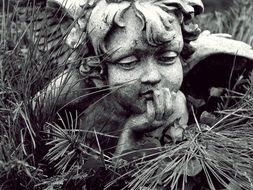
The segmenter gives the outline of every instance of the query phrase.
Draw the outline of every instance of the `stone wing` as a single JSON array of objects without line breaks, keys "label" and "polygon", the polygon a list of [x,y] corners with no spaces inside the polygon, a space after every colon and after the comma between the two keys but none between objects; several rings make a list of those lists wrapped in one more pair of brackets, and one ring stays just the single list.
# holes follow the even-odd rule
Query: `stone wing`
[{"label": "stone wing", "polygon": [[[25,54],[22,56],[27,56],[28,46],[34,49],[33,55],[40,56],[46,56],[47,57],[42,64],[49,64],[53,65],[57,64],[57,67],[64,64],[64,62],[70,54],[70,48],[64,43],[66,34],[68,34],[71,23],[73,20],[69,17],[58,7],[54,5],[50,6],[47,5],[46,1],[42,0],[30,1],[32,0],[23,0],[19,1],[1,1],[2,7],[6,7],[0,13],[1,17],[5,17],[5,22],[1,22],[1,28],[2,32],[5,43],[5,48],[11,50],[15,49],[17,44],[23,49],[22,53]],[[16,44],[11,44],[16,40]]]},{"label": "stone wing", "polygon": [[[1,44],[0,52],[2,47],[5,54],[11,53],[5,57],[18,57],[19,61],[18,64],[30,64],[30,60],[32,60],[34,69],[38,73],[33,83],[35,89],[32,93],[34,96],[34,105],[37,101],[46,107],[45,103],[49,104],[57,102],[62,106],[71,101],[78,101],[80,96],[89,92],[86,88],[86,81],[82,80],[76,65],[79,65],[80,59],[69,59],[72,55],[78,57],[78,50],[66,44],[68,35],[76,22],[74,20],[64,9],[55,3],[42,0],[23,0],[19,1],[1,1],[3,9],[0,10],[0,18],[5,17],[0,24]],[[17,72],[21,66],[14,63],[12,67],[17,66]],[[0,66],[2,66],[2,54],[0,53]],[[4,65],[5,71],[12,65]],[[79,52],[84,53],[83,49]]]},{"label": "stone wing", "polygon": [[231,39],[231,36],[227,34],[212,34],[208,31],[202,32],[197,40],[190,42],[189,50],[193,53],[184,60],[184,81],[182,86],[182,90],[188,98],[188,101],[197,107],[199,116],[204,111],[211,112],[218,109],[221,102],[221,96],[226,95],[227,92],[232,93],[236,91],[241,94],[245,94],[245,86],[249,85],[247,80],[252,76],[253,62],[253,50],[251,46],[243,42]]}]

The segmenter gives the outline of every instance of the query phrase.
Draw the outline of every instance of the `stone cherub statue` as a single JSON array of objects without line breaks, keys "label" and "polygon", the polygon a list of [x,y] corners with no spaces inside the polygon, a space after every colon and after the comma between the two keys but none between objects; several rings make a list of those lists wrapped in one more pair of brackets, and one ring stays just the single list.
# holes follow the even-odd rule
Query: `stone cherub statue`
[{"label": "stone cherub statue", "polygon": [[[66,10],[73,19],[72,29],[66,39],[67,44],[73,49],[73,55],[69,62],[76,60],[75,54],[79,54],[80,61],[77,66],[71,67],[51,82],[45,90],[40,92],[35,99],[47,104],[44,109],[50,109],[51,102],[56,102],[59,108],[69,108],[81,110],[79,117],[80,128],[92,131],[96,131],[118,137],[117,141],[107,136],[100,139],[102,148],[116,155],[135,148],[152,138],[157,140],[159,146],[163,135],[167,134],[174,143],[182,139],[182,134],[188,123],[188,113],[185,96],[180,90],[184,76],[196,65],[209,56],[220,53],[239,56],[253,59],[253,52],[250,46],[244,43],[230,39],[227,34],[211,34],[207,31],[201,32],[197,25],[193,24],[193,18],[204,10],[201,0],[68,0],[50,0],[49,3],[56,3]],[[94,135],[86,135],[87,142],[94,143]]]}]

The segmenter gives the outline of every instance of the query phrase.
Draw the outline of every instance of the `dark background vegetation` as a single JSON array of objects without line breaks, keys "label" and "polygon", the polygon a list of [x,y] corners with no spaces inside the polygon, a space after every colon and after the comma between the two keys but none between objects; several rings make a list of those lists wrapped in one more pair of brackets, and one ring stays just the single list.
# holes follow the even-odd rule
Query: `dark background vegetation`
[{"label": "dark background vegetation", "polygon": [[205,8],[205,12],[221,11],[223,11],[227,10],[232,6],[233,6],[234,1],[232,0],[203,0],[203,1]]}]

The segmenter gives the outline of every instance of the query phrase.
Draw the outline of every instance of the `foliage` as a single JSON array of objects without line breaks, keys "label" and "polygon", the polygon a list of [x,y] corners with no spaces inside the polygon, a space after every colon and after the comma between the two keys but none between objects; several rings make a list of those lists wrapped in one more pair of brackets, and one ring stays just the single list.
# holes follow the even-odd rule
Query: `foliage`
[{"label": "foliage", "polygon": [[202,30],[209,30],[214,33],[226,33],[231,34],[233,38],[238,40],[243,41],[251,45],[253,45],[253,38],[252,23],[253,17],[252,13],[253,9],[253,2],[250,0],[244,0],[246,1],[238,0],[234,0],[234,5],[228,10],[220,12],[213,12],[201,15],[197,20],[197,21],[199,25]]},{"label": "foliage", "polygon": [[[45,39],[42,34],[36,36],[33,24],[39,20],[46,20],[48,15],[43,6],[33,6],[29,3],[26,8],[19,9],[14,5],[12,9],[1,10],[0,36],[1,40],[0,55],[0,173],[0,189],[73,189],[73,186],[77,189],[153,189],[163,187],[174,189],[200,189],[200,187],[208,189],[253,189],[253,136],[252,123],[253,113],[252,109],[253,85],[253,73],[243,88],[246,93],[240,93],[232,89],[223,97],[224,103],[216,113],[215,119],[211,124],[196,120],[185,132],[186,140],[178,144],[167,143],[166,147],[155,147],[156,142],[151,142],[128,152],[119,159],[106,154],[101,150],[98,136],[106,136],[95,131],[91,131],[96,138],[95,145],[86,144],[84,136],[89,132],[79,129],[76,113],[65,112],[57,115],[57,108],[52,108],[49,113],[40,112],[43,105],[38,105],[34,110],[34,102],[31,98],[59,73],[67,67],[67,60],[70,56],[64,46],[64,40],[70,28],[66,27],[66,32],[52,48],[50,42],[39,43]],[[202,28],[221,33],[225,32],[232,34],[235,38],[253,45],[252,13],[253,5],[248,1],[236,0],[236,6],[224,13],[212,13],[201,16],[197,21]],[[54,31],[58,31],[60,27],[65,24],[64,15],[58,11],[59,22],[52,25]],[[232,107],[225,102],[229,99],[233,99],[234,103]],[[42,22],[38,25],[42,27],[47,24]],[[49,34],[45,36],[49,38],[54,34]],[[30,21],[26,19],[34,17]]]}]

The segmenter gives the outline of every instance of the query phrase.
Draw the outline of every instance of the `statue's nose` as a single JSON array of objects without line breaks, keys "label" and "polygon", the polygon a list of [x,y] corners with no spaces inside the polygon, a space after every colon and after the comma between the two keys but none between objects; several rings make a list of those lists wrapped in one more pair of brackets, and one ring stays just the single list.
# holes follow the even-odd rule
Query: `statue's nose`
[{"label": "statue's nose", "polygon": [[141,82],[145,84],[156,84],[160,82],[161,80],[161,75],[158,65],[153,61],[148,61],[143,70],[143,73],[141,77]]}]

